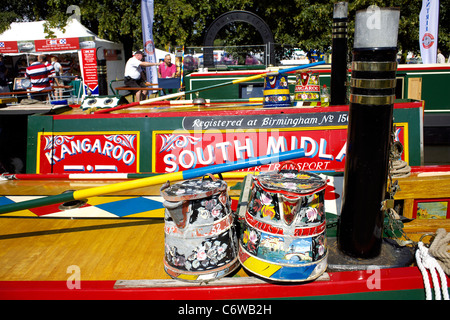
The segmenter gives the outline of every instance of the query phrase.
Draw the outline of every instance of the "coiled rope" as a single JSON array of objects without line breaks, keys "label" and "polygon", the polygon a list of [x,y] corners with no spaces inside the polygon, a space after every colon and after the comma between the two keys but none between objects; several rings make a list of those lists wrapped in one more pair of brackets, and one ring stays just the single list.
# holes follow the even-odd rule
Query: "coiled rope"
[{"label": "coiled rope", "polygon": [[[401,156],[403,152],[404,148],[400,141],[395,141],[395,134],[391,137],[390,160],[390,173],[391,179],[407,177],[411,175],[411,168],[406,161],[401,160]],[[394,132],[396,131],[394,128]]]},{"label": "coiled rope", "polygon": [[[428,271],[431,275],[432,281],[435,293],[435,300],[441,300],[441,287],[442,289],[442,295],[444,300],[449,300],[449,296],[446,275],[441,265],[442,263],[448,272],[450,267],[448,257],[449,255],[447,250],[450,237],[443,228],[438,230],[440,236],[435,238],[432,244],[433,249],[429,249],[420,241],[415,255],[417,264],[422,274],[423,278],[426,296],[426,300],[432,300],[432,293]],[[438,262],[431,252],[437,252],[441,256],[445,256],[446,262]],[[438,274],[441,281],[439,284]],[[444,249],[446,254],[442,254]],[[437,244],[434,243],[438,240]]]},{"label": "coiled rope", "polygon": [[442,268],[445,273],[450,276],[450,231],[448,234],[444,228],[439,228],[436,232],[436,237],[432,242],[429,248],[429,253],[435,258]]},{"label": "coiled rope", "polygon": [[392,178],[400,178],[407,177],[411,175],[411,167],[409,166],[408,165],[406,161],[398,160],[394,160],[393,162],[392,160],[391,174]]}]

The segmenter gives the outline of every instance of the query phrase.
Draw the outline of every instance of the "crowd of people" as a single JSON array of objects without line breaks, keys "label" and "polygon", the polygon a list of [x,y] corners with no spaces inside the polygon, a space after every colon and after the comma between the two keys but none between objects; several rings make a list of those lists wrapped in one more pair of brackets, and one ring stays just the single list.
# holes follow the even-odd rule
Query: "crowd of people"
[{"label": "crowd of people", "polygon": [[47,61],[47,55],[30,56],[30,65],[26,69],[25,74],[26,78],[30,79],[31,85],[30,89],[32,99],[41,100],[47,100],[47,94],[41,94],[48,90],[55,90],[54,94],[56,99],[62,99],[62,86],[65,84],[60,79],[62,72],[62,67],[57,56],[51,56],[51,62]]},{"label": "crowd of people", "polygon": [[[0,92],[22,91],[26,90],[30,91],[30,98],[40,100],[46,100],[48,95],[45,90],[54,90],[54,95],[56,99],[62,99],[63,90],[62,87],[65,83],[61,77],[68,70],[73,68],[70,61],[64,61],[64,67],[60,62],[58,56],[53,56],[49,59],[45,54],[37,55],[31,55],[26,59],[21,58],[17,59],[15,63],[10,59],[5,60],[4,56],[0,54]],[[27,78],[31,84],[30,87],[20,87],[17,89],[15,85],[15,79],[22,79]],[[45,91],[41,95],[39,91]]]},{"label": "crowd of people", "polygon": [[[48,95],[46,91],[54,89],[54,94],[57,99],[62,99],[62,89],[54,87],[60,87],[64,85],[60,78],[63,73],[63,68],[57,56],[52,56],[49,62],[46,55],[30,55],[26,61],[22,59],[17,61],[17,66],[16,75],[12,75],[11,69],[7,68],[3,57],[0,53],[0,92],[10,92],[12,88],[9,85],[14,78],[20,78],[24,77],[30,79],[31,85],[28,89],[30,93],[29,97],[38,100],[46,100]],[[145,74],[142,68],[153,66],[157,66],[158,78],[169,78],[180,77],[180,67],[172,62],[171,54],[167,54],[162,61],[153,63],[144,61],[145,54],[141,51],[137,51],[126,63],[124,75],[124,82],[125,86],[136,88],[143,87],[147,87],[151,84],[146,81]],[[136,101],[140,101],[145,91],[136,91]]]}]

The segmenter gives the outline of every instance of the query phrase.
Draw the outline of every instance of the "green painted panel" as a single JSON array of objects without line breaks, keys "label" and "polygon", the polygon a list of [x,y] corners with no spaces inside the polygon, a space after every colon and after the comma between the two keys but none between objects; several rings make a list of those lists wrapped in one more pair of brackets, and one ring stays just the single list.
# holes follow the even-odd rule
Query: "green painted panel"
[{"label": "green painted panel", "polygon": [[394,123],[401,123],[408,122],[408,139],[409,165],[412,166],[418,166],[422,165],[422,159],[421,159],[423,148],[423,142],[421,139],[421,133],[422,129],[421,122],[421,115],[422,111],[420,108],[416,108],[406,109],[398,108],[394,110]]},{"label": "green painted panel", "polygon": [[425,102],[425,110],[450,110],[450,91],[448,89],[450,82],[450,73],[446,74],[422,75],[422,98]]},{"label": "green painted panel", "polygon": [[38,141],[37,132],[53,132],[53,117],[49,116],[33,115],[28,117],[27,149],[26,164],[26,173],[36,173],[36,158]]},{"label": "green painted panel", "polygon": [[[398,85],[402,86],[400,98],[408,99],[408,83],[410,78],[422,78],[422,98],[425,102],[425,111],[440,110],[446,110],[450,113],[450,91],[447,89],[450,82],[450,68],[445,68],[441,69],[422,67],[412,67],[408,65],[402,65],[397,71],[397,78],[400,80]],[[232,77],[230,76],[216,75],[212,72],[205,76],[194,76],[190,75],[185,78],[185,82],[188,90],[199,89],[210,85],[217,84],[240,78],[247,77],[255,73],[244,74],[240,75],[235,73]],[[206,99],[239,99],[239,89],[238,85],[230,85],[217,89],[213,89],[201,92],[200,96]],[[331,78],[331,70],[327,69],[320,72],[320,82],[321,86],[326,85],[330,88]],[[288,80],[292,83],[289,86],[292,96],[295,91],[295,75],[290,75]],[[263,82],[262,78],[261,80],[254,82]],[[351,75],[348,73],[349,79]]]}]

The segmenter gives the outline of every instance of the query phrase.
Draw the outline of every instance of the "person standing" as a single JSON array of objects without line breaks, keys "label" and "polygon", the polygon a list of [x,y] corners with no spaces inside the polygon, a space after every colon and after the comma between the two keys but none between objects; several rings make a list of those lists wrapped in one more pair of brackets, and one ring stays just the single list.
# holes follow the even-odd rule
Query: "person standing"
[{"label": "person standing", "polygon": [[176,65],[172,63],[170,54],[166,54],[164,60],[164,62],[159,65],[158,72],[158,77],[161,78],[174,78],[177,72],[177,68]]},{"label": "person standing", "polygon": [[[63,84],[63,82],[58,78],[61,74],[62,68],[61,64],[58,62],[58,58],[56,56],[52,56],[51,60],[52,62],[51,63],[53,67],[55,72],[54,77],[55,75],[54,81],[55,79],[55,84],[58,86],[62,86]],[[58,88],[56,89],[55,90],[55,97],[60,100],[61,98],[62,100],[62,88]]]},{"label": "person standing", "polygon": [[[133,57],[130,58],[127,62],[125,68],[124,78],[124,82],[125,86],[130,87],[138,88],[140,87],[144,88],[150,85],[147,81],[146,83],[145,75],[143,72],[142,67],[146,67],[157,66],[158,63],[147,62],[142,60],[145,56],[142,51],[136,51]],[[136,92],[135,97],[137,102],[141,101],[141,96],[144,92],[144,90],[140,90]]]},{"label": "person standing", "polygon": [[440,64],[444,64],[445,62],[445,58],[440,49],[438,49],[437,52],[438,52],[437,57],[437,63]]},{"label": "person standing", "polygon": [[5,65],[3,61],[3,55],[0,55],[0,92],[10,92],[7,81],[7,76],[8,70]]},{"label": "person standing", "polygon": [[[172,78],[177,77],[177,67],[176,65],[172,63],[170,54],[166,54],[163,62],[159,65],[158,70],[158,77],[163,79],[168,78]],[[173,93],[173,89],[171,88],[167,88],[162,90],[164,94],[170,93]]]},{"label": "person standing", "polygon": [[36,56],[31,56],[30,60],[32,63],[26,69],[25,76],[31,80],[31,87],[30,91],[36,93],[31,95],[33,99],[44,101],[46,100],[46,95],[40,94],[35,94],[44,90],[52,90],[51,84],[52,78],[54,74],[54,70],[52,64],[45,65],[46,59],[45,55],[39,55],[36,60]]}]

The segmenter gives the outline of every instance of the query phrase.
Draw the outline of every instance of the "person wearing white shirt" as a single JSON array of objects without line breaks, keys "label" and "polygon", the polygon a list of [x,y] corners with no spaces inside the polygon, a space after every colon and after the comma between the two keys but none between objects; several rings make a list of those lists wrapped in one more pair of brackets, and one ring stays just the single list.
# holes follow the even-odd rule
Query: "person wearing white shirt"
[{"label": "person wearing white shirt", "polygon": [[[125,86],[137,88],[135,87],[146,87],[150,85],[144,78],[142,67],[158,66],[160,64],[150,62],[142,61],[143,57],[146,57],[142,51],[136,51],[133,57],[130,58],[127,62],[125,68],[124,78],[124,82]],[[137,91],[135,96],[137,101],[141,101],[141,96],[144,92],[144,90]]]},{"label": "person wearing white shirt", "polygon": [[[60,63],[59,64],[58,59],[56,56],[52,56],[54,57],[51,57],[52,65],[55,71],[55,78],[54,78],[56,86],[62,86],[63,84],[59,77],[60,76],[62,71],[62,67]],[[58,99],[62,99],[62,88],[56,88],[55,91],[55,97]]]},{"label": "person wearing white shirt", "polygon": [[444,64],[445,62],[445,58],[440,49],[438,49],[437,59],[437,63],[440,64]]}]

